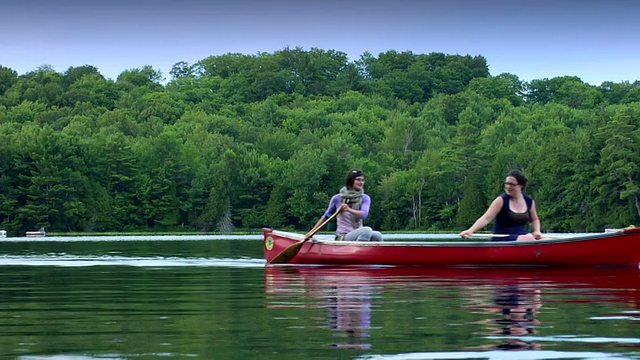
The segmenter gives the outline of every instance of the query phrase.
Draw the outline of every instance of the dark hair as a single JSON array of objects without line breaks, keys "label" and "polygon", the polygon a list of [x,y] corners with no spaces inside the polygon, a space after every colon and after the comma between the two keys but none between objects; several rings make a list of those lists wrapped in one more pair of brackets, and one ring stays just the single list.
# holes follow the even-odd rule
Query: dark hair
[{"label": "dark hair", "polygon": [[521,171],[517,170],[511,170],[507,175],[507,177],[511,177],[515,178],[519,185],[522,185],[522,189],[524,190],[526,186],[528,180]]},{"label": "dark hair", "polygon": [[345,187],[350,188],[352,188],[355,180],[358,176],[363,176],[363,172],[361,170],[357,169],[351,169],[347,174],[345,178]]}]

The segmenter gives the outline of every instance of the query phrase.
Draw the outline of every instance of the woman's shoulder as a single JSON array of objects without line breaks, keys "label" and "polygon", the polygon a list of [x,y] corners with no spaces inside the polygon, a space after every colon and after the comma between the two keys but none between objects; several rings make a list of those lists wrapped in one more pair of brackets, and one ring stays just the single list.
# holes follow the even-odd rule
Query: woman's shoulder
[{"label": "woman's shoulder", "polygon": [[509,198],[507,194],[505,193],[503,193],[495,198],[492,202],[490,207],[494,207],[498,206],[500,207],[504,206],[505,203],[507,203]]},{"label": "woman's shoulder", "polygon": [[524,193],[523,192],[523,196],[528,206],[532,206],[531,205],[533,202],[534,201],[532,197]]}]

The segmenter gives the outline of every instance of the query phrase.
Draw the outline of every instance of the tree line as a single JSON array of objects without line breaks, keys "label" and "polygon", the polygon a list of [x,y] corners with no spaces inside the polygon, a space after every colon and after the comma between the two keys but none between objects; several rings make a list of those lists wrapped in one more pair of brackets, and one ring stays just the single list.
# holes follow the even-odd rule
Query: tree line
[{"label": "tree line", "polygon": [[307,231],[322,213],[330,197],[340,189],[347,169],[362,168],[373,203],[368,225],[383,231],[455,231],[468,227],[500,192],[506,171],[520,168],[530,180],[526,190],[536,201],[543,231],[593,231],[638,224],[640,217],[640,82],[605,82],[596,87],[571,76],[522,81],[514,74],[491,75],[485,57],[388,51],[375,56],[365,52],[357,61],[349,61],[345,53],[333,50],[286,48],[273,53],[213,55],[194,64],[175,63],[168,80],[150,66],[125,70],[114,80],[105,78],[93,65],[71,67],[61,74],[46,65],[23,75],[0,64],[0,227],[14,234],[43,227],[50,231],[211,231],[256,230],[264,226]]}]

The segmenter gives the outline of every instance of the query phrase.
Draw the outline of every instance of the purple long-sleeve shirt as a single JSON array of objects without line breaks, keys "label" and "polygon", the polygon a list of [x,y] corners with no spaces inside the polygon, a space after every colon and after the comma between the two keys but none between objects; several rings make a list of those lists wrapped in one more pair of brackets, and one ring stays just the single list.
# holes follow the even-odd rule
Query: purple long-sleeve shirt
[{"label": "purple long-sleeve shirt", "polygon": [[[363,220],[367,218],[371,203],[371,198],[366,194],[362,194],[362,201],[360,211],[362,211],[362,216],[358,222],[359,226],[354,227],[351,220],[353,215],[351,213],[345,212],[338,215],[337,219],[336,234],[339,235],[343,235],[363,226]],[[330,200],[329,205],[324,214],[324,219],[328,218],[337,211],[341,204],[341,198],[340,194],[335,194]]]}]

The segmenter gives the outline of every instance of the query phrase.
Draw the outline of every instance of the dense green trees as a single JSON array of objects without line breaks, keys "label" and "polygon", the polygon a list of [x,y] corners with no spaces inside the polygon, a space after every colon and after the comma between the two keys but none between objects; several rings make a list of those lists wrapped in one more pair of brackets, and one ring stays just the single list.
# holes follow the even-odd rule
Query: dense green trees
[{"label": "dense green trees", "polygon": [[503,177],[508,170],[520,168],[531,180],[527,190],[536,200],[544,231],[601,231],[605,227],[620,227],[640,223],[640,82],[606,83],[593,87],[572,76],[522,82],[514,73],[491,76],[484,57],[387,51],[376,56],[366,53],[351,63],[344,53],[333,50],[286,48],[272,54],[211,56],[191,65],[183,61],[175,65],[166,84],[161,73],[151,67],[124,70],[115,81],[105,79],[92,65],[73,67],[61,74],[46,66],[20,76],[13,70],[0,65],[0,227],[15,235],[42,227],[50,231],[108,231],[157,230],[213,231],[270,226],[306,230],[313,225],[351,167],[363,168],[367,177],[366,189],[374,200],[369,225],[382,230],[457,230],[468,226],[502,190]]}]

